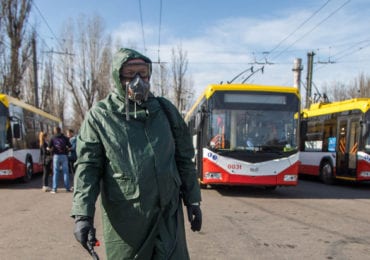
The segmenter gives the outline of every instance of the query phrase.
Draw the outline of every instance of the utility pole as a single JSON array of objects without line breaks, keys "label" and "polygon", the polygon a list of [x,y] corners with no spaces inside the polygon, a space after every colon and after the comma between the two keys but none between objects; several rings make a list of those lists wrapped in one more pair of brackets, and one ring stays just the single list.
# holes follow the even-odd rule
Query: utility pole
[{"label": "utility pole", "polygon": [[300,58],[296,58],[295,60],[294,58],[294,63],[292,71],[293,71],[294,81],[294,86],[296,89],[297,87],[300,93],[301,91],[301,72],[303,69],[302,63],[302,59]]},{"label": "utility pole", "polygon": [[309,52],[307,55],[307,76],[306,81],[307,79],[306,102],[306,108],[309,108],[310,104],[311,106],[311,102],[312,82],[313,64],[313,58],[315,54],[314,52]]},{"label": "utility pole", "polygon": [[34,81],[34,96],[35,107],[39,108],[38,95],[38,76],[37,63],[36,38],[35,33],[32,38],[32,42],[33,58],[33,63]]}]

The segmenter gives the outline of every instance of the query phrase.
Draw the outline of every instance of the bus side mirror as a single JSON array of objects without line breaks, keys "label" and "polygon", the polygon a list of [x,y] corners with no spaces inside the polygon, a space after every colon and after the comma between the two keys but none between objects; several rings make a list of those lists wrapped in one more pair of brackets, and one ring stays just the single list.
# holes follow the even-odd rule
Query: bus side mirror
[{"label": "bus side mirror", "polygon": [[20,125],[19,123],[15,123],[14,125],[13,123],[13,138],[19,139],[21,136]]},{"label": "bus side mirror", "polygon": [[204,122],[204,121],[208,115],[208,112],[204,106],[202,106],[200,110],[198,110],[195,116],[194,128],[197,132],[198,131]]}]

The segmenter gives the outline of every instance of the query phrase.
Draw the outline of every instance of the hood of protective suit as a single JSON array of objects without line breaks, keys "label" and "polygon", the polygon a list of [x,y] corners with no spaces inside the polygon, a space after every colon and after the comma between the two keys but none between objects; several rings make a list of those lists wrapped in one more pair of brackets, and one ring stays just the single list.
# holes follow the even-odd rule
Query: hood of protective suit
[{"label": "hood of protective suit", "polygon": [[150,75],[152,71],[152,65],[151,67],[152,62],[149,58],[134,50],[126,48],[122,48],[114,55],[113,60],[113,64],[112,73],[116,88],[119,94],[123,97],[125,96],[125,90],[121,84],[119,73],[121,69],[123,64],[130,60],[135,59],[141,59],[150,64]]}]

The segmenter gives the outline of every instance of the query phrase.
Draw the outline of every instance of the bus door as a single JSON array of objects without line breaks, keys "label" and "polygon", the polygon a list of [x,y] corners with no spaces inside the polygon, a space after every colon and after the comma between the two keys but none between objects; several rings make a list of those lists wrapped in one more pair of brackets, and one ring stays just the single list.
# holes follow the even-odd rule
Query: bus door
[{"label": "bus door", "polygon": [[360,117],[352,118],[347,118],[339,118],[338,123],[338,137],[337,160],[336,175],[339,176],[356,177],[357,154],[359,137],[360,129]]}]

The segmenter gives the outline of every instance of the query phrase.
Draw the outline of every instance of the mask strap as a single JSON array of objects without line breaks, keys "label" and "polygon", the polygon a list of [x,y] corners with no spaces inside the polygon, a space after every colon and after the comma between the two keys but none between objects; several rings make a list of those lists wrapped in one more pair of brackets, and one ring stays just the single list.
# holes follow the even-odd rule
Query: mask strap
[{"label": "mask strap", "polygon": [[135,120],[137,117],[136,110],[137,112],[137,107],[136,106],[137,102],[134,102],[134,116]]}]

